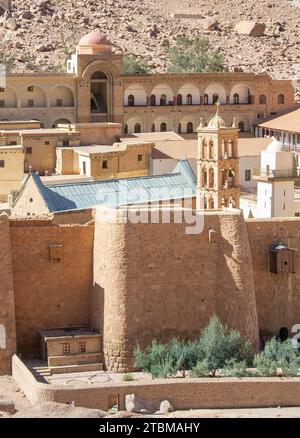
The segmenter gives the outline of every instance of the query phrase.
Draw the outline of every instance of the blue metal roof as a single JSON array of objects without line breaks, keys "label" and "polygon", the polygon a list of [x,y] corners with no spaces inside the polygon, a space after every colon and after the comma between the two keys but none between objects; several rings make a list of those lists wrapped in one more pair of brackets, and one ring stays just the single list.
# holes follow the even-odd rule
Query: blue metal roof
[{"label": "blue metal roof", "polygon": [[50,212],[58,212],[87,209],[100,205],[119,206],[162,201],[172,199],[178,199],[189,198],[196,195],[196,177],[187,160],[182,160],[176,166],[172,174],[161,175],[157,176],[139,177],[121,179],[93,181],[86,182],[45,186],[37,174],[32,174],[39,191],[48,207]]}]

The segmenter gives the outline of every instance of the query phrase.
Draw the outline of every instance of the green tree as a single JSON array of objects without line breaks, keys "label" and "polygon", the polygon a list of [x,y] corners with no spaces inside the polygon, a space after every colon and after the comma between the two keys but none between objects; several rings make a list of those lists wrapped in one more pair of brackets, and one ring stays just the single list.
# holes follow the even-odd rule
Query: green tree
[{"label": "green tree", "polygon": [[215,377],[217,370],[226,367],[229,361],[234,359],[238,362],[245,361],[247,365],[252,363],[253,357],[252,348],[250,342],[244,339],[237,330],[229,329],[222,324],[218,317],[214,315],[211,319],[209,323],[203,331],[199,341],[201,350],[211,374]]},{"label": "green tree", "polygon": [[124,56],[124,73],[127,74],[145,74],[149,72],[149,68],[148,64],[149,60],[148,58],[142,59],[144,60],[139,60],[136,56],[132,54],[129,54]]},{"label": "green tree", "polygon": [[191,40],[186,37],[179,37],[175,47],[166,48],[166,52],[169,56],[169,61],[170,63],[168,71],[172,73],[185,73],[208,72],[220,72],[225,70],[223,56],[216,51],[209,51],[209,41],[207,38],[199,37]]}]

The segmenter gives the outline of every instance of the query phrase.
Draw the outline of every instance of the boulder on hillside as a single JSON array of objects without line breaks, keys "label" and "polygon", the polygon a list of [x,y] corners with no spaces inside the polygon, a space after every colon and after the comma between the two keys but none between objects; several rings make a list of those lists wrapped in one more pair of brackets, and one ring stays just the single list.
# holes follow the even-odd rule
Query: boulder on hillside
[{"label": "boulder on hillside", "polygon": [[259,37],[264,35],[264,32],[267,26],[263,23],[259,23],[251,21],[241,21],[234,28],[237,33],[255,37]]}]

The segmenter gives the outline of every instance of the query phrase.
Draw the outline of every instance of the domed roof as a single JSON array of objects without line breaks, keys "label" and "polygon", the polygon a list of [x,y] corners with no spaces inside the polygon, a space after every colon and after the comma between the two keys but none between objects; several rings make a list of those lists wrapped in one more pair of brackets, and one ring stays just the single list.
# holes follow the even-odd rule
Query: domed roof
[{"label": "domed roof", "polygon": [[223,119],[222,119],[218,113],[210,120],[210,122],[208,124],[208,128],[216,128],[225,127],[225,123]]},{"label": "domed roof", "polygon": [[266,150],[266,152],[280,152],[285,151],[283,144],[274,137],[272,137],[272,141],[268,146]]},{"label": "domed roof", "polygon": [[86,46],[105,45],[110,46],[111,44],[104,35],[98,32],[94,31],[95,32],[91,32],[81,38],[78,45],[81,46]]},{"label": "domed roof", "polygon": [[224,121],[219,114],[220,103],[219,100],[216,104],[217,111],[216,112],[215,116],[212,118],[208,124],[208,128],[219,129],[217,128],[225,127],[225,123]]}]

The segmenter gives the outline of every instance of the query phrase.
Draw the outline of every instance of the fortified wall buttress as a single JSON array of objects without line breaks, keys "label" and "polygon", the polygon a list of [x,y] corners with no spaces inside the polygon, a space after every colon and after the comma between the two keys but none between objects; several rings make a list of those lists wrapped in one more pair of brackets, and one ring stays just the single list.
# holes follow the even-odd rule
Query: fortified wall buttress
[{"label": "fortified wall buttress", "polygon": [[236,210],[229,211],[205,213],[204,230],[199,234],[186,234],[187,223],[174,223],[171,216],[171,223],[101,223],[96,220],[94,250],[94,299],[96,294],[103,307],[103,315],[101,322],[103,329],[104,355],[107,368],[114,371],[134,370],[133,349],[136,344],[143,348],[154,339],[165,341],[175,336],[183,338],[194,338],[198,336],[213,314],[217,314],[226,325],[237,329],[252,342],[254,346],[258,347],[258,326],[250,249],[248,242],[247,231],[242,213]]},{"label": "fortified wall buttress", "polygon": [[10,234],[9,220],[7,214],[1,214],[0,217],[0,296],[0,374],[11,374],[11,360],[12,356],[16,351],[16,331],[15,308],[13,283],[11,255]]}]

